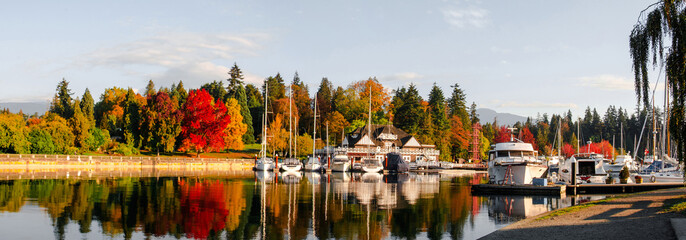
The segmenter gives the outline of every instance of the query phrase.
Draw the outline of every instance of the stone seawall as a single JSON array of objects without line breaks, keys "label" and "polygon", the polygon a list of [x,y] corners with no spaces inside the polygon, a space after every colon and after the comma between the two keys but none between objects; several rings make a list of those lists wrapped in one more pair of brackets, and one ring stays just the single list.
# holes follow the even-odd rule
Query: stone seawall
[{"label": "stone seawall", "polygon": [[249,159],[190,158],[148,157],[102,156],[62,155],[23,155],[1,154],[0,159],[0,179],[24,179],[71,178],[130,177],[191,176],[222,176],[238,174],[242,174],[253,167],[255,160]]}]

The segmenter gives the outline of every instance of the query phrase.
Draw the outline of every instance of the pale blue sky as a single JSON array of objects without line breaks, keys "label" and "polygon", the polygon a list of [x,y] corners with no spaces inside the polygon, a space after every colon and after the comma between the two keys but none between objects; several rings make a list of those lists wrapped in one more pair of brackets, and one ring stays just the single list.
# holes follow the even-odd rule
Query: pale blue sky
[{"label": "pale blue sky", "polygon": [[69,81],[71,89],[80,97],[87,86],[97,100],[104,89],[113,86],[143,89],[151,78],[159,88],[183,80],[186,88],[198,88],[202,83],[226,79],[228,68],[236,61],[250,83],[261,83],[262,79],[278,72],[289,82],[296,70],[313,93],[324,76],[338,86],[346,86],[353,82],[375,76],[390,90],[416,83],[424,99],[435,81],[449,97],[451,84],[459,83],[466,93],[469,102],[498,111],[536,117],[537,113],[561,113],[571,109],[576,116],[589,105],[603,112],[609,104],[633,109],[636,104],[628,44],[628,37],[640,11],[654,1],[615,1],[260,1],[90,1],[45,1],[41,3],[21,1],[6,2],[0,10],[0,75],[0,102],[21,101],[48,101],[54,94],[56,85],[63,77]]}]

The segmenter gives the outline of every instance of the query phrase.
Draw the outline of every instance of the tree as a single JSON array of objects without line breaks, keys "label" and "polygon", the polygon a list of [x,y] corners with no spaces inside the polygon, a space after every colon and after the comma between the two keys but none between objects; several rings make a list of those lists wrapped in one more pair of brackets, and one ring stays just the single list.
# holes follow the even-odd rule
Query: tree
[{"label": "tree", "polygon": [[56,153],[70,154],[74,154],[76,150],[74,147],[75,137],[72,130],[69,126],[68,121],[55,113],[49,113],[44,116],[40,124],[33,126],[47,131],[51,135],[55,149]]},{"label": "tree", "polygon": [[37,154],[53,154],[55,150],[55,147],[52,140],[52,136],[46,131],[39,128],[34,128],[29,132],[28,137],[28,141],[30,144],[30,152]]},{"label": "tree", "polygon": [[223,131],[230,122],[230,116],[226,114],[226,108],[221,100],[217,100],[213,103],[210,95],[204,90],[195,90],[190,92],[187,100],[183,107],[183,117],[181,131],[183,137],[183,141],[181,147],[182,150],[196,150],[196,157],[199,157],[200,152],[207,152],[224,148]]},{"label": "tree", "polygon": [[536,140],[531,132],[528,127],[525,127],[521,130],[520,135],[520,140],[524,141],[523,142],[532,144],[536,151],[537,149],[538,151],[538,145],[536,144]]},{"label": "tree", "polygon": [[469,145],[469,132],[464,130],[461,126],[463,126],[462,119],[455,115],[451,116],[451,132],[450,136],[452,148],[452,155],[457,158],[467,158],[468,151]]},{"label": "tree", "polygon": [[142,136],[143,144],[147,149],[156,151],[158,154],[160,151],[167,152],[173,152],[177,136],[181,131],[181,122],[182,114],[178,109],[177,102],[169,97],[167,93],[163,92],[158,92],[147,97],[147,103],[142,110]]},{"label": "tree", "polygon": [[229,98],[226,103],[227,115],[231,116],[232,120],[227,126],[224,130],[224,134],[225,148],[235,150],[243,150],[244,146],[243,137],[247,131],[248,128],[246,123],[243,122],[243,118],[241,115],[241,107],[236,99],[232,98]]},{"label": "tree", "polygon": [[146,101],[143,97],[138,94],[135,94],[133,90],[129,88],[126,95],[124,105],[123,127],[123,131],[124,141],[127,145],[138,148],[142,146],[141,129],[142,121],[142,109],[146,106]]},{"label": "tree", "polygon": [[274,114],[276,115],[274,119],[268,126],[267,135],[269,136],[268,141],[268,152],[277,153],[282,153],[281,156],[284,156],[284,152],[288,149],[288,133],[284,127],[284,118],[282,114]]},{"label": "tree", "polygon": [[57,114],[63,118],[68,119],[72,117],[74,111],[72,103],[72,99],[71,95],[73,94],[68,87],[69,82],[68,82],[63,78],[58,84],[56,89],[56,93],[51,103],[50,109],[49,111]]},{"label": "tree", "polygon": [[223,82],[221,81],[214,81],[211,83],[207,83],[202,85],[201,88],[202,89],[206,90],[215,100],[220,100],[225,101],[226,99],[227,92],[225,87],[223,86]]},{"label": "tree", "polygon": [[323,117],[321,118],[326,118],[331,112],[333,110],[332,105],[332,98],[333,88],[332,83],[325,76],[321,81],[319,88],[316,94],[316,98],[318,110],[318,113]]},{"label": "tree", "polygon": [[25,122],[23,116],[20,114],[14,114],[7,112],[0,112],[0,152],[7,153],[30,153],[30,144],[27,140],[27,136],[28,132],[25,126]]},{"label": "tree", "polygon": [[[263,109],[263,99],[262,95],[256,86],[252,84],[246,85],[246,90],[247,104],[250,111],[250,116],[256,116],[252,118],[252,123],[253,129],[263,129],[262,123]],[[262,130],[255,130],[254,133],[254,140],[261,136]]]},{"label": "tree", "polygon": [[348,121],[344,118],[342,114],[337,111],[333,111],[323,122],[328,123],[329,127],[329,137],[331,145],[337,145],[341,143],[343,138],[341,134],[344,130],[345,127],[349,125]]},{"label": "tree", "polygon": [[91,123],[81,111],[80,105],[80,101],[78,99],[74,101],[74,108],[75,110],[72,118],[70,118],[68,123],[72,130],[75,138],[74,141],[74,145],[85,150],[87,149],[86,141],[89,137],[91,127]]},{"label": "tree", "polygon": [[292,84],[293,101],[298,111],[296,115],[298,120],[297,126],[299,127],[298,132],[304,133],[308,133],[312,132],[313,111],[312,104],[312,100],[310,97],[308,87],[300,79],[296,71]]},{"label": "tree", "polygon": [[100,97],[100,101],[96,104],[94,108],[96,124],[99,128],[106,129],[113,136],[122,136],[123,121],[124,113],[124,103],[126,99],[127,90],[126,92],[123,88],[113,87],[105,90],[103,94]]},{"label": "tree", "polygon": [[432,140],[436,147],[442,151],[443,155],[447,155],[444,160],[450,159],[448,153],[442,150],[451,148],[448,146],[442,146],[445,145],[449,145],[450,141],[446,141],[446,136],[448,135],[450,128],[449,122],[446,113],[446,109],[445,98],[441,89],[435,82],[429,95],[428,107],[430,111],[432,118],[432,123],[434,130]]},{"label": "tree", "polygon": [[91,125],[95,125],[94,108],[95,104],[91,94],[88,88],[87,87],[81,99],[81,101],[80,105],[81,111],[84,115],[91,123]]},{"label": "tree", "polygon": [[396,96],[398,99],[396,102],[401,104],[396,106],[396,110],[394,113],[393,123],[396,126],[410,134],[414,134],[418,132],[419,128],[418,127],[421,120],[421,116],[423,112],[421,104],[422,100],[414,84],[410,84],[409,88],[405,89],[404,87],[399,91],[396,92]]},{"label": "tree", "polygon": [[479,115],[477,112],[477,106],[475,102],[473,102],[470,107],[470,119],[472,124],[480,122]]},{"label": "tree", "polygon": [[[248,106],[248,99],[244,85],[243,80],[243,76],[242,72],[238,67],[235,62],[234,65],[229,72],[230,77],[226,80],[229,82],[227,89],[227,95],[231,98],[233,98],[237,100],[240,107],[240,115],[241,115],[243,124],[247,127],[245,132],[242,137],[243,143],[251,144],[255,142],[253,123],[253,118],[251,114],[250,109]],[[297,78],[297,72],[296,75]]]},{"label": "tree", "polygon": [[[671,110],[669,120],[669,125],[672,137],[676,142],[678,157],[682,162],[686,156],[686,124],[684,124],[686,115],[686,61],[686,33],[684,29],[686,25],[686,4],[681,0],[674,1],[659,1],[650,5],[639,13],[639,18],[629,37],[630,51],[632,60],[635,80],[635,86],[638,102],[643,102],[644,109],[648,109],[650,84],[648,77],[648,64],[652,62],[654,69],[660,62],[660,68],[664,67],[667,75],[669,92],[671,96]],[[671,43],[662,42],[671,39]],[[643,15],[646,11],[650,11],[647,15]],[[665,53],[664,49],[663,45],[667,45]]]},{"label": "tree", "polygon": [[496,143],[509,142],[511,138],[511,131],[506,127],[508,126],[503,126],[499,128],[495,136],[494,141]]},{"label": "tree", "polygon": [[155,85],[153,81],[151,80],[149,80],[148,84],[146,86],[145,90],[145,94],[144,96],[146,97],[154,95],[157,91],[155,87]]}]

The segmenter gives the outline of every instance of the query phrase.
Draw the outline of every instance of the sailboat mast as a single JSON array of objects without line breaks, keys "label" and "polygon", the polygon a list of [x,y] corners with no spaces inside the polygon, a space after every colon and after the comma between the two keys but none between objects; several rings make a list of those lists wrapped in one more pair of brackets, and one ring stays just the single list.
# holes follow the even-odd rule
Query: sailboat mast
[{"label": "sailboat mast", "polygon": [[367,135],[370,141],[369,147],[371,148],[372,141],[371,130],[371,106],[372,100],[371,102],[372,94],[371,84],[370,82],[369,89],[369,106],[368,123],[368,128],[367,126],[368,133]]},{"label": "sailboat mast", "polygon": [[289,153],[289,157],[292,157],[292,137],[293,139],[292,130],[292,87],[292,83],[289,88]]},{"label": "sailboat mast", "polygon": [[267,148],[266,150],[267,138],[267,117],[268,111],[267,107],[268,103],[268,83],[265,79],[265,86],[264,104],[263,125],[263,133],[261,151],[262,149],[262,158],[266,158],[266,154]]},{"label": "sailboat mast", "polygon": [[315,156],[316,138],[316,126],[317,108],[317,94],[315,94],[314,102],[315,102],[314,107],[314,111],[313,130],[313,134],[312,155],[313,159]]},{"label": "sailboat mast", "polygon": [[580,140],[581,142],[580,135],[580,127],[581,119],[580,117],[577,123],[577,154],[581,153],[580,152]]}]

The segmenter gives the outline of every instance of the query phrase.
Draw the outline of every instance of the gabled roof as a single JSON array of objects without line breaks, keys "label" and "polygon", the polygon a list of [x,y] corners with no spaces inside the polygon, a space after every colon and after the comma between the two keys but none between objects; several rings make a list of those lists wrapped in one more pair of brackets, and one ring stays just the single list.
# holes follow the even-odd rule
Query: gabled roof
[{"label": "gabled roof", "polygon": [[[379,136],[386,137],[393,135],[397,138],[393,139],[387,139],[384,141],[389,141],[394,142],[395,146],[399,147],[403,147],[408,143],[413,146],[407,146],[410,147],[416,147],[418,148],[422,146],[413,136],[407,133],[402,130],[391,125],[383,125],[371,124],[371,133],[372,137],[371,140],[374,146],[384,146],[383,141]],[[344,142],[347,142],[349,146],[368,146],[367,138],[366,138],[368,130],[368,125],[364,125],[366,126],[361,127],[346,135]]]}]

